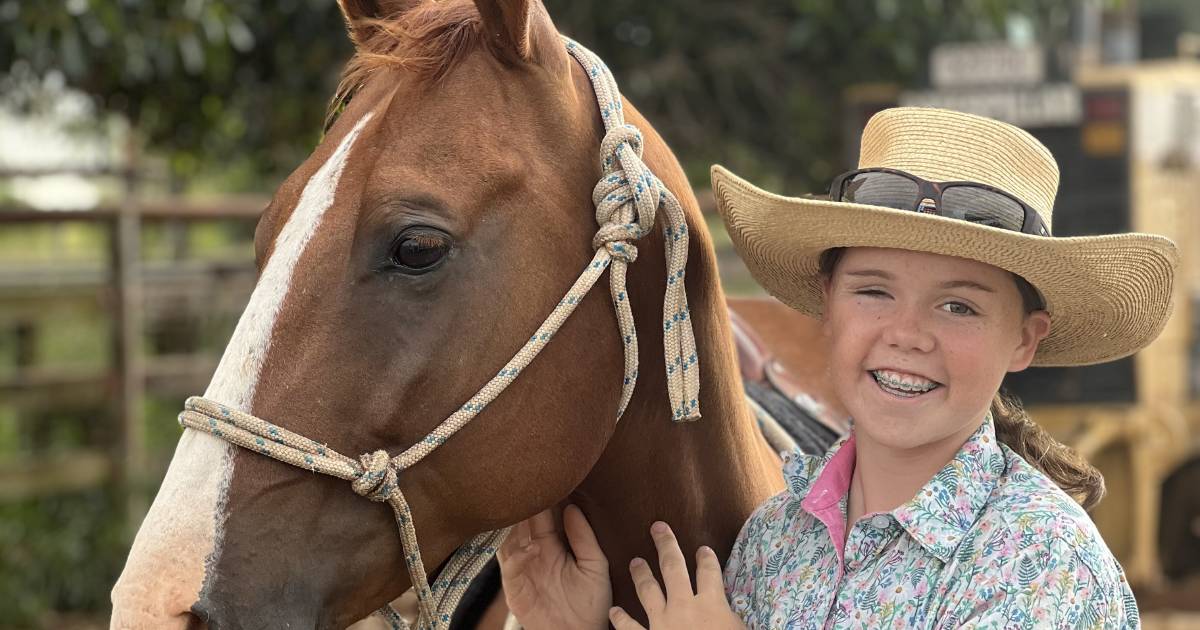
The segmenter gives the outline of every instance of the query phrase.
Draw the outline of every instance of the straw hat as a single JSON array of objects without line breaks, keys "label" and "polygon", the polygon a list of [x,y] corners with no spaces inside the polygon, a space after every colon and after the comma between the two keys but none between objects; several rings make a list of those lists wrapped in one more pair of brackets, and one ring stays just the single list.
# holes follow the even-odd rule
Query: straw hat
[{"label": "straw hat", "polygon": [[[1032,365],[1063,366],[1098,363],[1124,357],[1146,346],[1163,330],[1172,309],[1172,287],[1179,256],[1174,243],[1163,236],[1136,233],[1083,237],[1037,236],[946,217],[868,205],[775,195],[760,189],[719,166],[712,167],[712,185],[718,208],[737,250],[756,280],[778,299],[808,315],[819,317],[823,306],[818,262],[823,251],[838,247],[876,247],[912,250],[977,260],[1021,275],[1041,293],[1052,321],[1050,333],[1040,345]],[[989,185],[1010,193],[1033,208],[1052,233],[1052,209],[1060,171],[1049,151],[1029,134],[1013,126],[978,116],[931,108],[893,108],[872,116],[862,135],[859,168],[884,167],[903,171],[930,181],[970,181]]]}]

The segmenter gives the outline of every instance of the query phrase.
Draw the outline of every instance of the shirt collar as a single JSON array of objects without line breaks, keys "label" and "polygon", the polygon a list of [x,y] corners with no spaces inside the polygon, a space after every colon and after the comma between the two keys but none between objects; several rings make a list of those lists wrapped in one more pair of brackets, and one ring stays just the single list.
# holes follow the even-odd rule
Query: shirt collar
[{"label": "shirt collar", "polygon": [[[1006,460],[996,439],[993,421],[990,412],[978,430],[971,435],[951,460],[921,488],[913,498],[892,511],[893,516],[911,537],[942,562],[948,562],[965,535],[983,510],[998,480],[1005,470]],[[833,473],[846,467],[840,465],[830,466],[839,453],[846,449],[844,456],[854,457],[853,433],[841,438],[822,455],[808,455],[796,450],[787,455],[783,473],[789,492],[797,498],[812,503],[823,499],[808,496],[826,473]],[[850,461],[849,470],[854,468]]]},{"label": "shirt collar", "polygon": [[892,514],[911,537],[943,562],[947,563],[986,505],[988,499],[1006,468],[1006,459],[997,441],[992,417],[989,413],[980,427],[963,445],[948,464],[931,478],[911,500],[893,510]]},{"label": "shirt collar", "polygon": [[[837,440],[830,448],[820,455],[806,454],[798,448],[786,454],[783,471],[788,491],[798,499],[802,500],[806,498],[813,484],[819,480],[829,462],[842,450],[844,445],[850,441],[853,448],[853,433],[851,432]],[[851,462],[850,471],[853,467]]]}]

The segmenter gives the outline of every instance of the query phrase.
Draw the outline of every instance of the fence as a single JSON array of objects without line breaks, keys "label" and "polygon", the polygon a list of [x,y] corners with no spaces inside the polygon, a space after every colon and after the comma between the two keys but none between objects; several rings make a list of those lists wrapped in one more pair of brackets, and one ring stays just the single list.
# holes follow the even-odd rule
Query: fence
[{"label": "fence", "polygon": [[[202,390],[220,358],[200,341],[205,314],[240,312],[254,284],[255,272],[250,248],[243,242],[236,256],[205,260],[192,256],[190,232],[198,225],[230,224],[235,232],[248,235],[267,201],[259,197],[229,197],[200,202],[176,198],[150,201],[139,198],[140,175],[132,169],[0,171],[0,179],[68,174],[117,179],[122,184],[119,202],[79,211],[34,210],[11,203],[0,203],[0,233],[37,229],[62,230],[71,225],[91,225],[106,249],[101,261],[22,263],[9,261],[0,268],[0,335],[6,335],[12,363],[0,376],[0,406],[12,410],[21,453],[0,459],[0,501],[11,501],[112,483],[124,500],[128,525],[135,529],[146,509],[147,488],[160,476],[149,472],[144,409],[148,393],[180,397]],[[45,364],[38,350],[54,332],[55,320],[47,315],[64,309],[95,313],[106,318],[107,350],[103,365]],[[98,410],[95,425],[86,427],[84,443],[65,451],[54,444],[56,409],[76,413]],[[166,255],[157,260],[146,256],[144,244],[148,230],[162,231]]]}]

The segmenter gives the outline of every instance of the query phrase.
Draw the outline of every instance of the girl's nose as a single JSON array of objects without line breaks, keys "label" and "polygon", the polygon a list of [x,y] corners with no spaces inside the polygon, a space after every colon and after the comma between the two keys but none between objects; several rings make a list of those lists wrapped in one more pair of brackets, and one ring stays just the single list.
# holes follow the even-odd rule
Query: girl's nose
[{"label": "girl's nose", "polygon": [[936,342],[935,337],[929,332],[921,315],[915,308],[897,309],[885,326],[882,339],[888,345],[901,351],[930,352],[934,349]]}]

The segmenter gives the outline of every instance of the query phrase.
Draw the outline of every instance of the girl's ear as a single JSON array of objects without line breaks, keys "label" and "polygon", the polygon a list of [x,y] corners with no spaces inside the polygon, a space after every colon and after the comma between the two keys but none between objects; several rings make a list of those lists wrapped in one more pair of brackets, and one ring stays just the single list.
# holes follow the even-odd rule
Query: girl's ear
[{"label": "girl's ear", "polygon": [[1022,325],[1021,334],[1021,344],[1014,349],[1013,356],[1008,369],[1009,372],[1019,372],[1029,367],[1036,353],[1039,343],[1049,334],[1051,323],[1049,313],[1041,309],[1025,315]]}]

